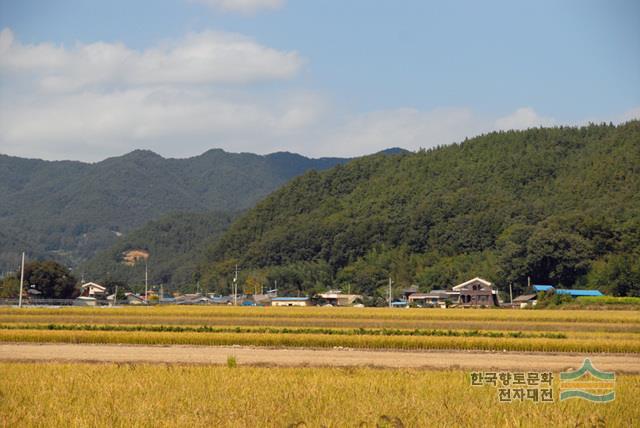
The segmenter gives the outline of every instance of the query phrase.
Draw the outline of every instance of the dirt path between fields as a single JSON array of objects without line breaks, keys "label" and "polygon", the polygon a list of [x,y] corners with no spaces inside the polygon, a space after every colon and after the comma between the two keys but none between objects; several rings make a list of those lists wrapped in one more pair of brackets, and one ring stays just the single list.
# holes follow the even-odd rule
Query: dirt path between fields
[{"label": "dirt path between fields", "polygon": [[640,355],[628,354],[588,354],[461,351],[393,351],[340,349],[301,349],[297,348],[279,349],[256,347],[162,346],[63,344],[0,344],[0,361],[29,361],[160,363],[210,364],[226,364],[227,357],[234,356],[240,365],[282,366],[286,367],[309,366],[366,366],[400,368],[485,370],[540,370],[559,371],[580,367],[584,358],[588,356],[596,367],[601,370],[629,373],[640,373]]}]

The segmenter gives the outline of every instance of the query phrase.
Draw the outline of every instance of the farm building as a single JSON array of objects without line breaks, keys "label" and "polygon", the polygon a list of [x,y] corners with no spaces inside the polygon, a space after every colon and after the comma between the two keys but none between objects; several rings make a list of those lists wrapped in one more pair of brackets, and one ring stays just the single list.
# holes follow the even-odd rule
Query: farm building
[{"label": "farm building", "polygon": [[102,298],[106,296],[106,287],[96,283],[92,282],[88,282],[81,285],[81,296],[87,297],[91,297]]},{"label": "farm building", "polygon": [[73,306],[97,306],[97,301],[95,297],[83,296],[79,296],[78,298],[74,299],[73,304]]},{"label": "farm building", "polygon": [[[418,305],[424,307],[446,307],[446,302],[451,300],[451,292],[444,290],[432,290],[431,292],[425,293],[421,293],[415,292],[409,295],[407,300],[410,305]],[[455,294],[457,298],[457,293],[452,293],[454,294]]]},{"label": "farm building", "polygon": [[457,303],[462,306],[499,306],[497,292],[493,287],[492,283],[481,278],[477,277],[453,287],[453,291],[456,291],[460,293]]},{"label": "farm building", "polygon": [[317,297],[324,300],[326,303],[335,306],[350,306],[354,304],[357,300],[362,300],[362,296],[355,294],[343,294],[341,291],[331,290],[327,292],[319,294]]},{"label": "farm building", "polygon": [[310,298],[306,297],[276,297],[271,300],[271,306],[311,306]]},{"label": "farm building", "polygon": [[537,295],[535,294],[528,294],[526,295],[522,295],[515,298],[513,300],[511,303],[512,306],[518,308],[525,308],[528,306],[535,306],[537,301]]},{"label": "farm building", "polygon": [[140,305],[148,303],[141,297],[130,292],[127,293],[125,293],[126,299],[127,299],[127,303],[131,305]]},{"label": "farm building", "polygon": [[555,294],[562,295],[568,295],[575,298],[576,297],[586,296],[599,297],[605,295],[598,290],[572,289],[557,289],[551,285],[533,285],[533,290],[536,292],[549,292],[553,291]]}]

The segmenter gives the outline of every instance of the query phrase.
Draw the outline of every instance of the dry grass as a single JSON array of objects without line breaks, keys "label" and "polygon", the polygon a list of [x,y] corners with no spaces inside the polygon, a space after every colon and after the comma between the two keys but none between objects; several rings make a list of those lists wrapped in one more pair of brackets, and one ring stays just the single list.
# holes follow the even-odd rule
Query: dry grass
[{"label": "dry grass", "polygon": [[542,404],[527,402],[498,405],[494,388],[470,388],[468,374],[458,371],[438,372],[401,370],[306,368],[288,369],[210,366],[150,365],[115,365],[2,363],[0,367],[0,427],[152,427],[175,426],[204,427],[307,427],[390,426],[400,421],[405,427],[430,426],[480,427],[548,426],[634,426],[640,418],[640,376],[617,376],[616,401],[606,404],[597,404],[579,400]]}]

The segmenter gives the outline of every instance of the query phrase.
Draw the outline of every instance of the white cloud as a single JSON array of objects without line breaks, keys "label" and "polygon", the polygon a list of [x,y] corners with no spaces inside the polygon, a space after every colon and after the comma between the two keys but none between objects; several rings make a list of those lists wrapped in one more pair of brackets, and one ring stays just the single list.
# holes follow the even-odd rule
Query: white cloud
[{"label": "white cloud", "polygon": [[409,108],[385,110],[366,113],[352,118],[332,132],[325,136],[321,136],[319,144],[315,145],[314,155],[354,156],[375,152],[391,147],[400,147],[413,150],[451,143],[462,139],[466,136],[473,136],[491,128],[469,108],[441,108],[425,111]]},{"label": "white cloud", "polygon": [[[0,32],[0,153],[49,159],[99,160],[140,148],[147,148],[166,156],[182,157],[196,155],[214,147],[259,153],[287,150],[314,156],[359,156],[395,146],[413,150],[447,144],[490,131],[553,125],[558,122],[525,106],[501,117],[486,117],[466,107],[437,108],[429,110],[400,108],[345,115],[335,113],[337,106],[329,106],[320,94],[291,89],[285,83],[301,69],[303,61],[295,52],[278,51],[239,35],[216,32],[198,33],[141,51],[132,49],[121,43],[79,43],[70,48],[49,43],[30,45],[20,43],[8,28]],[[625,112],[619,121],[640,118],[640,107]],[[280,84],[255,87],[254,81],[277,80]]]},{"label": "white cloud", "polygon": [[619,121],[620,122],[625,122],[633,120],[640,120],[640,106],[638,106],[627,111],[620,116]]},{"label": "white cloud", "polygon": [[556,124],[554,119],[538,115],[535,110],[529,107],[524,107],[516,109],[516,111],[506,116],[499,118],[495,121],[495,130],[522,130],[535,127],[548,126],[552,126]]},{"label": "white cloud", "polygon": [[274,80],[284,82],[294,77],[304,64],[298,53],[277,51],[240,35],[211,31],[194,34],[141,51],[132,49],[121,43],[78,43],[71,48],[50,43],[21,44],[9,28],[0,32],[0,153],[55,159],[97,160],[139,148],[150,148],[166,155],[183,156],[192,155],[214,147],[222,147],[233,150],[269,151],[282,148],[280,140],[315,121],[324,107],[322,98],[316,94],[292,90],[283,85],[255,90],[254,82]]},{"label": "white cloud", "polygon": [[313,123],[323,110],[323,101],[313,94],[297,94],[275,104],[257,100],[245,101],[232,97],[223,97],[200,90],[179,90],[172,88],[144,88],[104,93],[86,92],[49,97],[36,103],[28,102],[0,106],[0,140],[3,152],[54,159],[67,159],[100,160],[106,156],[122,154],[136,148],[149,148],[165,155],[182,157],[197,154],[214,147],[221,147],[235,151],[269,152],[281,149],[279,142]]},{"label": "white cloud", "polygon": [[249,38],[240,35],[213,31],[191,34],[180,40],[170,42],[142,51],[133,50],[120,43],[105,43],[77,44],[71,48],[45,43],[26,46],[15,39],[11,29],[4,29],[0,34],[0,70],[4,73],[32,73],[42,89],[54,91],[71,91],[98,85],[129,85],[243,83],[259,81],[288,79],[296,75],[303,65],[303,59],[295,52],[282,52],[259,44]]},{"label": "white cloud", "polygon": [[272,10],[281,8],[284,4],[286,0],[190,0],[193,2],[203,4],[219,10],[249,14],[254,13],[262,9],[272,9]]}]

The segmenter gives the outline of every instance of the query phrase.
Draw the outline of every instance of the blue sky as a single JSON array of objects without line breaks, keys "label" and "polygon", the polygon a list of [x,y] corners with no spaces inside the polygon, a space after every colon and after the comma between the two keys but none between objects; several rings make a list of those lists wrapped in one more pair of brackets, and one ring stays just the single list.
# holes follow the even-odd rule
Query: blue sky
[{"label": "blue sky", "polygon": [[0,1],[3,58],[0,63],[0,153],[51,159],[69,158],[93,161],[139,148],[150,148],[165,156],[190,157],[212,147],[261,153],[285,149],[313,156],[356,156],[394,145],[414,149],[448,143],[496,129],[606,121],[620,122],[640,116],[640,1],[461,1],[267,0],[45,1]]}]

